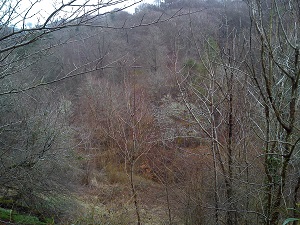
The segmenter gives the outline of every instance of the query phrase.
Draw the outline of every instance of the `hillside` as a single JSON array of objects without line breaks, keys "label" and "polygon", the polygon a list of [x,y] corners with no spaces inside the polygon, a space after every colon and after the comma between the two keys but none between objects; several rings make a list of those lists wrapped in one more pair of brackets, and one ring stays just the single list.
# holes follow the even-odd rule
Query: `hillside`
[{"label": "hillside", "polygon": [[[132,15],[119,7],[118,1],[96,3],[88,1],[84,4],[75,0],[57,7],[57,13],[51,14],[46,22],[31,28],[12,25],[20,8],[13,1],[1,6],[0,54],[0,224],[74,224],[78,225],[95,224],[182,224],[186,225],[217,224],[235,225],[244,224],[281,224],[288,218],[295,218],[295,225],[299,217],[300,166],[299,161],[300,120],[299,101],[300,90],[299,27],[299,1],[260,0],[234,1],[173,0],[157,1],[153,4],[140,4]],[[111,11],[100,11],[111,4],[117,7]],[[30,18],[31,7],[22,19]]]}]

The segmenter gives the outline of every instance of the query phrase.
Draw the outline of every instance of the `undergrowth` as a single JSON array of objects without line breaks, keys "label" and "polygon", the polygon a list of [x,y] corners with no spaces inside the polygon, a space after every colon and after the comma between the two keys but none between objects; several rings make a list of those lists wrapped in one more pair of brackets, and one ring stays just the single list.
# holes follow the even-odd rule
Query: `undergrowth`
[{"label": "undergrowth", "polygon": [[4,221],[15,223],[20,225],[24,224],[29,225],[50,225],[54,224],[54,220],[49,218],[47,218],[43,221],[41,221],[38,217],[31,215],[25,215],[11,209],[8,209],[0,208],[0,219]]}]

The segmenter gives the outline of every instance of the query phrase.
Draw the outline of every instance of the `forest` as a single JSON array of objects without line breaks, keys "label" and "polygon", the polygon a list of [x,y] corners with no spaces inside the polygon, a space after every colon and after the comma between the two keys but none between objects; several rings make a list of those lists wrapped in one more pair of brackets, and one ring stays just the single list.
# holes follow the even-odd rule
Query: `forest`
[{"label": "forest", "polygon": [[[53,1],[56,5],[51,12],[35,11],[41,0],[31,0],[26,7],[23,0],[1,0],[0,5],[0,224],[47,225],[131,225],[295,225],[300,224],[300,46],[300,2],[296,0],[157,0],[150,4],[142,1],[120,0],[77,0]],[[41,19],[34,24],[27,22],[38,14]],[[129,6],[135,6],[134,14],[126,11]]]}]

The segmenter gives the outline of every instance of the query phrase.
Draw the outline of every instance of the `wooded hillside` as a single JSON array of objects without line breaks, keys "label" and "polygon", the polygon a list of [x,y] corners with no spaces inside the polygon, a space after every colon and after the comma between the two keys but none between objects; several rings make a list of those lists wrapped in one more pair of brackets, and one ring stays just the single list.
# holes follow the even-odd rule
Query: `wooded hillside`
[{"label": "wooded hillside", "polygon": [[299,57],[300,3],[296,0],[252,0],[234,1],[174,0],[156,1],[152,4],[138,4],[133,15],[127,12],[122,4],[131,1],[71,1],[58,5],[54,12],[34,26],[25,25],[36,2],[26,9],[20,8],[21,0],[7,0],[0,4],[0,213],[0,224],[171,224],[199,225],[203,224],[252,225],[298,224],[300,216],[300,109],[300,61]]}]

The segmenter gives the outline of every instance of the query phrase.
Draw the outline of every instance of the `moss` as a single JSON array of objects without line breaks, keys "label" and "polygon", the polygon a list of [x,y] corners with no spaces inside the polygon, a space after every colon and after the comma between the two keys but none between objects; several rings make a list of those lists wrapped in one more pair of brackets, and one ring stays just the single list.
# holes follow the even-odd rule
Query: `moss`
[{"label": "moss", "polygon": [[47,223],[40,222],[38,218],[34,216],[30,216],[18,214],[13,213],[12,218],[13,222],[20,224],[33,225],[42,225]]},{"label": "moss", "polygon": [[20,224],[33,225],[45,225],[54,224],[53,219],[48,219],[50,218],[45,219],[45,222],[40,221],[36,216],[24,215],[9,209],[0,208],[0,218],[1,220],[10,221],[14,223]]},{"label": "moss", "polygon": [[12,212],[12,210],[8,210],[6,209],[0,208],[0,218],[3,220],[11,220]]}]

